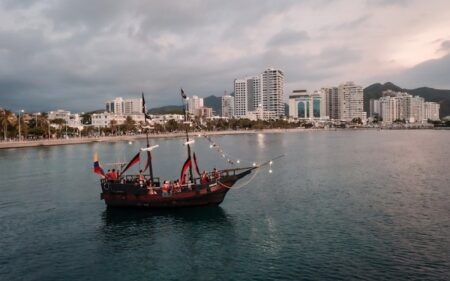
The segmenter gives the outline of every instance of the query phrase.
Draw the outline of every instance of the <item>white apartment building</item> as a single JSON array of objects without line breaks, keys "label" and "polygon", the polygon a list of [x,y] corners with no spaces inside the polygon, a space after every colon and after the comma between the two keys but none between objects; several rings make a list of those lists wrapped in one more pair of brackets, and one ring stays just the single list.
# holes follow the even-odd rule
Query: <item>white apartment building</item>
[{"label": "white apartment building", "polygon": [[189,114],[195,115],[198,111],[198,109],[202,108],[204,105],[204,103],[203,98],[199,98],[199,97],[194,95],[193,97],[188,97],[186,98],[187,104],[187,110]]},{"label": "white apartment building", "polygon": [[76,128],[81,129],[83,126],[81,122],[82,117],[78,114],[73,114],[69,111],[59,109],[55,111],[50,111],[48,115],[48,120],[63,119],[68,127]]},{"label": "white apartment building", "polygon": [[285,115],[284,108],[284,73],[280,70],[272,68],[265,70],[262,74],[234,80],[234,90],[235,94],[234,101],[234,114],[235,116],[244,118],[249,116],[249,112],[253,116],[255,112],[260,112],[260,106],[265,113],[257,115],[269,119],[276,119]]},{"label": "white apartment building", "polygon": [[281,70],[277,69],[269,68],[263,72],[262,77],[262,95],[263,105],[264,111],[271,111],[275,112],[276,116],[281,117],[285,115],[284,102],[284,74]]},{"label": "white apartment building", "polygon": [[234,84],[234,93],[235,91],[234,103],[235,107],[234,108],[234,115],[238,117],[243,117],[247,115],[248,109],[248,104],[247,99],[248,101],[247,88],[247,79],[245,78],[243,79],[235,79]]},{"label": "white apartment building", "polygon": [[136,123],[142,123],[142,125],[145,121],[145,116],[142,114],[136,114],[122,115],[106,112],[102,112],[104,113],[95,113],[91,115],[91,119],[92,123],[91,124],[95,127],[108,127],[111,125],[111,121],[114,120],[116,121],[116,125],[120,125],[124,124],[125,121],[128,116],[132,118]]},{"label": "white apartment building", "polygon": [[440,104],[433,102],[425,102],[425,119],[430,120],[436,121],[440,120],[439,115],[440,108]]},{"label": "white apartment building", "polygon": [[365,115],[363,112],[363,89],[360,85],[355,85],[354,82],[349,82],[342,84],[338,87],[339,113],[339,119],[346,121],[350,121],[355,118],[359,118],[363,119]]},{"label": "white apartment building", "polygon": [[223,95],[221,99],[222,117],[232,118],[234,115],[234,97],[230,95]]},{"label": "white apartment building", "polygon": [[142,99],[140,98],[123,99],[122,97],[117,97],[113,100],[107,101],[106,104],[106,112],[113,113],[117,115],[125,115],[142,114]]},{"label": "white apartment building", "polygon": [[[405,92],[397,92],[389,90],[383,92],[383,96],[378,100],[371,100],[371,114],[378,114],[384,123],[391,123],[397,120],[404,120],[410,123],[424,123],[427,119],[435,120],[439,120],[439,104],[432,102],[425,102],[423,97],[413,96]],[[379,109],[377,108],[377,104],[379,104]]]}]

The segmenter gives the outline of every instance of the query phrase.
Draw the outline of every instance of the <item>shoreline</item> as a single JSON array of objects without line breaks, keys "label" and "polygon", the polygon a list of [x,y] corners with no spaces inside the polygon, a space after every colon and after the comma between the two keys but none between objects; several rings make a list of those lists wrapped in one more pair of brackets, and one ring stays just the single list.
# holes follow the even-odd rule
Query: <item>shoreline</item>
[{"label": "shoreline", "polygon": [[[4,141],[0,142],[0,149],[13,149],[17,148],[40,147],[68,145],[86,144],[98,142],[111,142],[130,141],[143,139],[147,138],[145,134],[139,135],[110,136],[96,137],[84,137],[65,139],[51,139],[19,141]],[[247,134],[270,133],[298,132],[307,130],[302,128],[295,129],[276,129],[254,130],[237,130],[202,132],[200,133],[207,135],[240,135]],[[185,132],[178,132],[174,133],[154,134],[149,134],[149,139],[166,138],[180,138],[185,136]],[[190,135],[193,136],[199,134],[195,132],[191,132]]]},{"label": "shoreline", "polygon": [[[19,141],[0,141],[0,150],[5,149],[12,149],[34,147],[45,147],[50,146],[71,145],[86,144],[98,142],[112,142],[129,141],[145,139],[146,135],[142,134],[140,135],[108,136],[98,137],[84,137],[65,139],[51,139]],[[276,129],[250,130],[236,130],[218,131],[200,132],[203,134],[211,136],[218,135],[241,135],[248,134],[271,133],[287,133],[298,132],[321,131],[335,131],[348,130],[352,131],[357,130],[380,130],[377,128],[353,128],[319,129],[307,129],[303,128],[283,129]],[[154,134],[149,134],[149,139],[166,138],[180,138],[185,136],[185,132],[178,132],[174,133]],[[410,129],[402,128],[381,129],[384,130],[421,130],[425,129],[444,130],[450,130],[450,128],[408,128]],[[193,136],[198,134],[198,132],[191,132],[190,135]]]}]

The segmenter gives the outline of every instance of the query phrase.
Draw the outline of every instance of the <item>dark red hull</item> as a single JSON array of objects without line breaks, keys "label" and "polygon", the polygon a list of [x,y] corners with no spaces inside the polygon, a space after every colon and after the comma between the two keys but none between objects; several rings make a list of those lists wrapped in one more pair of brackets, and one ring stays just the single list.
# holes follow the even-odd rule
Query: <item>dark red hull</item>
[{"label": "dark red hull", "polygon": [[148,188],[142,187],[135,183],[122,183],[106,181],[102,180],[102,188],[101,199],[103,199],[108,207],[131,207],[154,208],[172,208],[217,205],[222,203],[227,193],[234,184],[241,178],[249,174],[252,170],[247,170],[241,173],[226,176],[218,180],[214,180],[206,184],[193,185],[190,190],[184,190],[181,192],[176,192],[172,193],[168,196],[162,196],[160,189],[156,194],[152,194]]}]

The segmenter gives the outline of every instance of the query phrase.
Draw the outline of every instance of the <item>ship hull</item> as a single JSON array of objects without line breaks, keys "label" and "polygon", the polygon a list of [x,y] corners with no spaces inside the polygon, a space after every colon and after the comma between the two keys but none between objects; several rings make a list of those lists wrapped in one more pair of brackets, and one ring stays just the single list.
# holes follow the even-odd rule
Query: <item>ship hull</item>
[{"label": "ship hull", "polygon": [[143,187],[135,182],[118,182],[103,180],[101,182],[102,191],[101,198],[108,207],[123,207],[154,208],[174,208],[217,205],[222,203],[227,193],[236,182],[240,179],[251,173],[254,168],[246,168],[244,169],[233,169],[222,171],[222,175],[219,179],[215,179],[206,183],[187,186],[178,192],[172,192],[163,195],[160,188],[153,188]]},{"label": "ship hull", "polygon": [[108,207],[129,207],[152,208],[171,208],[190,207],[199,206],[218,205],[222,203],[229,189],[226,187],[220,187],[216,190],[214,190],[214,186],[210,192],[205,188],[198,191],[183,192],[178,194],[175,194],[165,197],[158,194],[155,195],[145,194],[115,193],[102,193],[100,198],[104,199],[105,203]]}]

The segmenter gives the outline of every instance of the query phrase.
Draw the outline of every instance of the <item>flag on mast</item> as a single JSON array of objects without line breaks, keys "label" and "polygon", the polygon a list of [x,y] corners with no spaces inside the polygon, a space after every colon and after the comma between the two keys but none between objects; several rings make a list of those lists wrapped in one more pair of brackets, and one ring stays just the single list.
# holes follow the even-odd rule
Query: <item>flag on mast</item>
[{"label": "flag on mast", "polygon": [[186,94],[185,94],[183,89],[181,87],[181,95],[183,99],[186,99],[187,98]]},{"label": "flag on mast", "polygon": [[98,153],[96,152],[93,157],[94,165],[94,170],[93,168],[94,173],[99,174],[102,178],[106,177],[104,172],[99,163],[98,158]]},{"label": "flag on mast", "polygon": [[151,120],[150,114],[149,116],[147,113],[147,111],[145,101],[144,94],[142,91],[142,113],[144,114],[145,118]]}]

